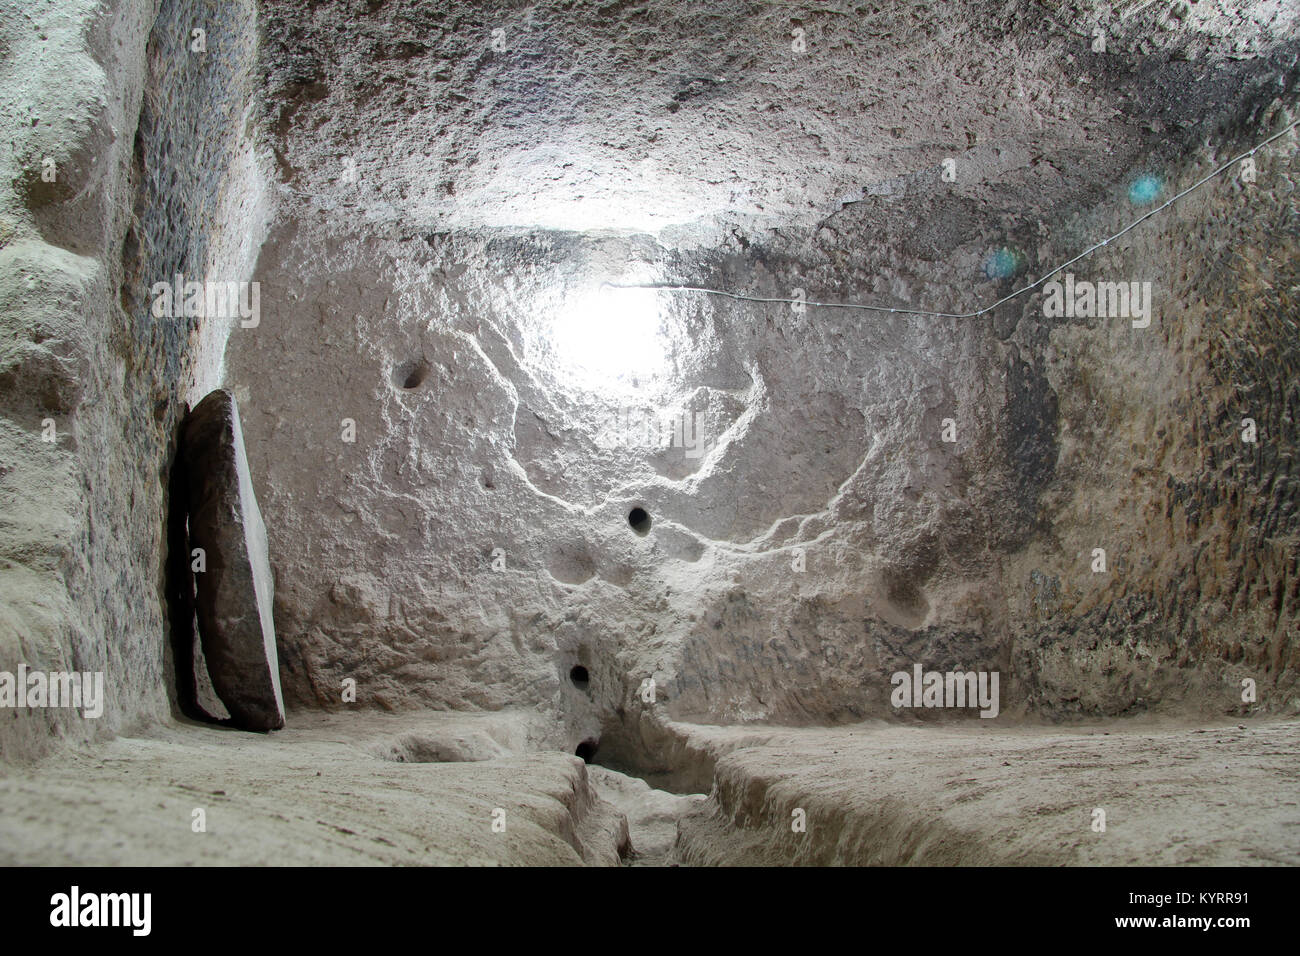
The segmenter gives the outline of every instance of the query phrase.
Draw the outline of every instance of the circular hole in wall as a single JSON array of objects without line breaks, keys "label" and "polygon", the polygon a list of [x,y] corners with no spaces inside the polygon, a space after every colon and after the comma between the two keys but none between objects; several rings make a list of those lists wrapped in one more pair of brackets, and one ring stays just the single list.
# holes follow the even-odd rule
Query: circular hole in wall
[{"label": "circular hole in wall", "polygon": [[599,745],[599,741],[590,738],[581,742],[575,750],[575,755],[579,757],[586,763],[590,763],[594,756]]},{"label": "circular hole in wall", "polygon": [[589,685],[589,674],[586,668],[580,665],[576,665],[570,670],[569,675],[571,682],[579,689],[585,691]]},{"label": "circular hole in wall", "polygon": [[429,364],[423,360],[412,360],[394,367],[392,378],[392,382],[395,387],[401,390],[410,391],[419,388],[424,382],[429,374],[430,368]]},{"label": "circular hole in wall", "polygon": [[647,511],[640,507],[634,507],[628,514],[627,518],[629,526],[639,535],[643,536],[648,533],[651,527],[651,519]]}]

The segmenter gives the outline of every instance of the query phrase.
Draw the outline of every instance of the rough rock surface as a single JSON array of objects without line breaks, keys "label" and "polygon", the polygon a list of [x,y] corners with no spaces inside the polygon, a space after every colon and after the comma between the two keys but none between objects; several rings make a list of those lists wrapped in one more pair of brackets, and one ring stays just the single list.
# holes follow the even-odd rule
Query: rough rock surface
[{"label": "rough rock surface", "polygon": [[[7,759],[30,759],[62,741],[94,739],[169,718],[174,696],[166,601],[168,487],[176,433],[187,406],[218,385],[228,327],[219,322],[151,315],[148,285],[177,273],[233,280],[247,278],[267,207],[254,155],[257,125],[217,121],[231,110],[257,110],[253,76],[256,24],[251,1],[212,6],[200,0],[74,0],[3,5],[0,15],[0,241],[0,668],[12,671],[21,660],[32,667],[105,672],[107,695],[104,717],[88,722],[60,709],[14,711],[0,726],[0,753]],[[205,56],[187,55],[189,29],[201,21],[215,41]]]},{"label": "rough rock surface", "polygon": [[[141,402],[128,386],[115,303],[120,277],[120,245],[129,212],[131,144],[146,74],[143,52],[152,17],[151,4],[127,0],[113,3],[6,4],[0,15],[0,213],[0,668],[12,672],[20,662],[33,668],[106,672],[106,709],[99,721],[80,720],[61,708],[14,710],[0,725],[0,756],[21,760],[49,750],[56,741],[102,738],[135,721],[161,719],[167,712],[156,576],[163,497],[147,442],[154,427],[151,402]],[[145,442],[123,442],[126,433]]]},{"label": "rough rock surface", "polygon": [[267,535],[249,474],[237,406],[231,393],[217,389],[196,405],[184,423],[181,450],[188,485],[189,539],[192,547],[200,550],[204,567],[195,574],[195,604],[204,659],[214,688],[236,726],[251,730],[273,730],[284,726],[284,710],[272,610],[274,583],[267,548]]},{"label": "rough rock surface", "polygon": [[[600,290],[601,281],[683,283],[758,295],[961,312],[987,305],[1143,214],[1128,187],[1153,169],[1169,196],[1295,117],[1295,9],[1283,4],[1197,5],[1164,25],[1155,10],[1112,24],[1106,53],[1091,50],[1092,13],[1066,4],[1054,18],[1021,4],[892,5],[854,19],[720,2],[689,12],[674,4],[479,10],[272,3],[266,60],[286,207],[261,249],[263,324],[231,339],[227,378],[245,408],[250,460],[271,530],[287,699],[297,707],[339,706],[342,681],[355,679],[363,706],[494,709],[526,702],[554,717],[557,749],[599,740],[598,762],[670,776],[657,727],[667,720],[831,724],[890,716],[890,674],[913,665],[1000,671],[1003,721],[1159,712],[1297,712],[1297,635],[1295,367],[1296,137],[1259,151],[1256,183],[1223,177],[1072,267],[1081,279],[1153,282],[1156,314],[1146,330],[1112,318],[1046,319],[1038,292],[972,321],[735,301],[706,295]],[[662,417],[686,426],[693,443],[643,426]],[[1248,414],[1266,437],[1252,447],[1237,436]],[[630,57],[614,37],[643,37],[645,56]],[[635,506],[652,519],[644,536],[626,523]],[[812,38],[806,55],[791,51],[793,27]],[[1106,549],[1108,570],[1092,572],[1093,548]],[[1259,687],[1255,703],[1241,702],[1244,679]]]},{"label": "rough rock surface", "polygon": [[[1170,197],[1298,117],[1300,8],[1288,0],[1099,4],[1086,0],[954,0],[808,6],[740,0],[528,4],[439,0],[53,0],[0,9],[0,435],[0,665],[105,671],[109,701],[97,724],[51,708],[0,720],[0,754],[7,762],[121,733],[177,733],[160,751],[126,740],[126,753],[190,764],[212,755],[210,737],[172,723],[192,644],[181,584],[164,564],[186,546],[171,462],[185,408],[218,386],[238,393],[255,489],[267,519],[285,703],[302,713],[333,708],[369,767],[439,787],[431,805],[401,804],[426,829],[482,822],[463,794],[516,777],[548,824],[525,829],[515,858],[564,862],[618,856],[618,816],[581,814],[603,838],[568,840],[584,790],[573,752],[683,794],[709,792],[720,768],[716,841],[684,835],[683,852],[713,863],[761,856],[725,819],[742,783],[772,776],[765,757],[724,757],[684,723],[807,727],[799,746],[830,776],[851,774],[877,750],[838,765],[820,747],[869,717],[932,726],[896,728],[921,756],[898,791],[913,795],[932,779],[923,755],[1030,723],[1144,715],[1263,717],[1300,714],[1300,637],[1297,138],[1294,132],[1254,155],[1256,178],[1230,172],[1072,266],[1079,279],[1153,283],[1156,314],[1145,330],[1110,318],[1047,319],[1037,292],[969,320],[740,301],[697,293],[602,289],[602,282],[686,284],[760,296],[962,312],[986,306],[1148,212],[1135,183]],[[955,732],[947,712],[895,713],[889,675],[914,664],[1001,672],[1001,716]],[[150,288],[174,278],[261,282],[260,322],[153,313]],[[647,859],[664,860],[669,817],[690,802],[596,771],[646,837]],[[293,758],[275,741],[237,741],[226,754],[257,765],[248,782],[292,806],[312,777],[276,782]],[[36,822],[43,793],[64,793],[63,816],[85,813],[69,775],[45,766],[38,785],[13,772],[4,784]],[[364,724],[379,712],[490,711],[492,720],[444,732],[413,725],[375,735]],[[266,807],[208,850],[248,862],[281,821]],[[1260,753],[1258,814],[1287,825],[1287,769]],[[388,835],[406,860],[498,860]],[[1265,832],[1233,825],[1213,860],[1254,852]],[[870,819],[871,791],[845,789],[844,820]],[[1062,832],[1043,830],[1049,859],[1073,862]],[[38,831],[52,846],[74,839],[48,814]],[[161,857],[183,861],[194,848],[169,831]],[[1112,735],[1082,762],[1126,759]],[[1038,759],[1033,780],[1067,781]],[[924,804],[952,823],[960,807]],[[134,790],[108,783],[123,808]]]},{"label": "rough rock surface", "polygon": [[[716,786],[707,803],[682,818],[673,859],[692,865],[951,865],[1294,866],[1300,859],[1299,769],[1292,758],[1300,739],[1296,722],[1181,726],[1123,721],[1062,731],[1045,727],[990,731],[866,725],[838,729],[753,731],[736,728],[699,728],[692,733],[717,752]],[[795,810],[802,810],[803,830],[794,828]]]},{"label": "rough rock surface", "polygon": [[[0,765],[0,863],[7,865],[446,865],[771,865],[881,864],[1294,865],[1300,860],[1294,753],[1300,741],[1296,722],[1207,723],[1201,726],[1118,722],[1072,728],[1020,727],[991,732],[868,724],[836,728],[686,728],[693,751],[717,770],[713,794],[671,794],[564,754],[507,751],[491,761],[397,763],[376,753],[394,741],[418,737],[437,749],[453,739],[490,736],[524,742],[536,730],[537,714],[503,712],[490,715],[302,714],[280,734],[257,736],[195,726],[163,728],[20,773]],[[792,810],[805,810],[806,831],[792,831]],[[1094,810],[1106,811],[1106,831],[1093,830]],[[204,809],[205,832],[193,831],[194,810]],[[492,829],[496,810],[503,810],[504,829]]]},{"label": "rough rock surface", "polygon": [[[366,748],[382,736],[416,734],[432,738],[476,732],[474,720],[450,715],[401,720],[372,715],[325,718],[307,714],[273,736],[250,735],[199,726],[164,727],[142,737],[123,737],[98,750],[73,752],[30,773],[15,774],[0,765],[0,864],[7,865],[205,866],[438,865],[513,866],[617,865],[627,849],[627,821],[592,790],[581,760],[559,753],[511,754],[488,763],[402,764],[379,759]],[[204,831],[195,831],[195,810],[203,810]]]},{"label": "rough rock surface", "polygon": [[588,777],[596,791],[603,799],[623,813],[627,821],[630,838],[630,850],[626,857],[629,866],[667,866],[676,859],[674,852],[680,819],[694,810],[707,799],[705,794],[679,794],[652,788],[646,781],[595,765],[588,767]]}]

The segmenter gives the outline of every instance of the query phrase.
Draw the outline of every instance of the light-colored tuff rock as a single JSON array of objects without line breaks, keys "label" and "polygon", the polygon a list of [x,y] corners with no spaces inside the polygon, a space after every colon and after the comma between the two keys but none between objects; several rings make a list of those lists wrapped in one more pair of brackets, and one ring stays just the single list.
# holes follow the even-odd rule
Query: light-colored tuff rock
[{"label": "light-colored tuff rock", "polygon": [[681,817],[672,859],[691,865],[925,865],[1294,866],[1300,858],[1294,801],[1280,795],[1295,790],[1299,773],[1290,757],[1299,737],[1295,722],[1185,726],[1120,721],[1063,730],[1043,727],[972,733],[969,728],[932,729],[861,725],[828,731],[700,728],[693,733],[717,751],[716,786],[708,801]]},{"label": "light-colored tuff rock", "polygon": [[0,669],[12,673],[21,663],[37,669],[106,673],[105,713],[97,720],[80,719],[65,709],[18,709],[6,714],[0,729],[0,757],[23,761],[56,748],[60,742],[104,739],[123,727],[166,718],[168,693],[163,658],[163,611],[157,584],[165,496],[156,476],[163,457],[152,450],[161,435],[147,386],[129,370],[154,364],[154,356],[129,357],[116,302],[121,278],[120,251],[132,201],[131,150],[147,72],[143,52],[153,17],[151,3],[125,0],[111,3],[7,4],[0,11],[0,197]]},{"label": "light-colored tuff rock", "polygon": [[[55,766],[30,793],[18,764],[43,753],[88,755],[114,735],[130,760],[160,740],[184,767],[224,746],[230,777],[292,803],[304,781],[264,783],[305,753],[338,746],[398,788],[428,783],[432,810],[401,801],[385,809],[453,836],[482,822],[465,791],[536,797],[514,859],[542,862],[924,862],[894,837],[913,825],[967,850],[1005,827],[961,815],[988,785],[1033,816],[1076,780],[1035,757],[1021,782],[986,778],[976,740],[1009,756],[1057,722],[1067,749],[1073,723],[1161,718],[1180,734],[1228,717],[1287,740],[1300,706],[1297,348],[1300,9],[1286,0],[1101,5],[1083,0],[812,5],[725,0],[531,4],[396,0],[113,0],[1,10],[0,175],[0,665],[105,671],[108,701],[98,724],[52,709],[0,719],[0,755],[14,804],[63,787]],[[204,725],[219,667],[195,648],[177,431],[189,407],[216,388],[236,395],[275,586],[272,613],[288,728],[267,740]],[[771,753],[718,742],[782,736],[791,787],[834,803],[853,845],[792,855],[766,840],[778,828]],[[1077,281],[1151,284],[1152,319],[1049,314],[1043,288],[1006,298],[1066,262]],[[999,674],[998,715],[893,706],[893,676],[914,668]],[[1267,759],[1253,780],[1261,829],[1232,825],[1209,860],[1279,862],[1256,850],[1295,821],[1285,770]],[[906,800],[939,779],[952,796],[916,816],[881,817],[870,790],[836,783],[883,759],[891,733],[918,756],[889,792]],[[258,283],[257,315],[167,314],[156,286],[178,282]],[[1069,849],[1052,810],[1006,860],[1102,861]],[[476,830],[465,854],[429,842],[428,862],[501,862]],[[1126,767],[1131,744],[1101,730],[1083,761]],[[213,850],[249,862],[249,836],[278,841],[274,814]],[[139,859],[187,860],[170,834],[140,843]],[[731,818],[749,787],[765,808],[748,836]],[[388,862],[420,862],[420,845],[385,833]],[[888,724],[840,762],[842,733]],[[291,734],[297,720],[328,722],[329,739]],[[1163,780],[1183,755],[1156,738]],[[1123,789],[1143,778],[1117,769],[1105,786]]]},{"label": "light-colored tuff rock", "polygon": [[[268,208],[253,141],[256,127],[215,121],[229,110],[244,111],[258,102],[250,85],[256,23],[249,4],[164,3],[145,0],[61,3],[5,4],[0,12],[0,239],[0,668],[12,672],[20,662],[36,668],[104,672],[107,691],[104,716],[94,721],[71,718],[65,709],[15,710],[0,726],[0,755],[27,760],[64,741],[88,740],[169,719],[176,701],[166,561],[176,519],[168,513],[176,430],[188,407],[218,385],[228,327],[220,322],[152,315],[148,287],[179,273],[245,279]],[[221,39],[204,58],[186,55],[190,27],[200,20]]]},{"label": "light-colored tuff rock", "polygon": [[206,669],[214,689],[236,726],[250,730],[278,730],[285,722],[272,610],[274,587],[265,525],[255,496],[247,462],[237,406],[231,393],[218,389],[204,398],[192,411],[183,424],[179,467],[183,468],[187,484],[186,507],[189,541],[198,563],[190,565],[195,572],[195,608]]},{"label": "light-colored tuff rock", "polygon": [[[253,470],[281,573],[276,610],[287,698],[296,706],[338,706],[342,682],[356,680],[360,702],[383,708],[532,705],[555,717],[554,747],[601,741],[598,761],[651,774],[668,772],[653,742],[664,720],[822,724],[892,716],[890,674],[915,665],[1000,671],[1003,720],[1173,712],[1296,712],[1291,431],[1281,394],[1296,356],[1287,318],[1295,276],[1294,133],[1257,153],[1255,185],[1223,177],[1072,267],[1079,279],[1152,282],[1155,314],[1146,329],[1120,318],[1046,319],[1041,289],[972,320],[769,304],[691,293],[601,288],[603,282],[689,284],[761,296],[963,312],[986,306],[1142,215],[1128,187],[1154,168],[1168,197],[1294,118],[1267,64],[1287,55],[1281,7],[1258,22],[1262,58],[1237,59],[1217,20],[1159,40],[1192,56],[1218,120],[1175,95],[1184,61],[1142,53],[1120,35],[1102,58],[1071,32],[1011,17],[997,35],[1039,45],[1006,70],[1038,64],[1038,84],[1071,79],[1049,97],[969,66],[986,59],[989,23],[960,38],[922,35],[952,11],[927,8],[901,38],[947,49],[940,71],[957,90],[932,107],[917,76],[890,106],[890,163],[858,181],[893,183],[838,204],[846,182],[823,183],[810,159],[796,164],[817,223],[779,203],[763,209],[713,183],[718,161],[757,185],[780,147],[798,159],[808,136],[792,129],[724,161],[714,149],[673,146],[678,129],[736,128],[773,83],[792,89],[790,110],[840,100],[840,85],[812,83],[826,63],[869,71],[865,25],[830,25],[844,46],[794,58],[768,25],[721,4],[709,45],[659,7],[649,11],[668,63],[647,87],[547,84],[536,110],[617,124],[653,164],[699,189],[688,219],[646,232],[612,214],[603,231],[547,230],[545,194],[582,170],[596,184],[621,182],[618,144],[548,161],[529,143],[555,131],[492,119],[498,80],[537,68],[524,53],[552,33],[599,45],[561,13],[536,11],[514,54],[470,45],[457,12],[418,25],[380,15],[342,23],[277,3],[269,15],[288,26],[266,53],[279,94],[285,186],[319,214],[283,218],[261,248],[262,324],[230,339],[227,382],[242,397]],[[368,76],[360,35],[395,76],[459,76],[455,103],[488,127],[451,162],[447,104],[350,94]],[[733,58],[736,80],[673,99],[679,44]],[[851,138],[880,148],[880,112],[844,109],[822,138],[834,158]],[[537,202],[515,206],[478,182],[502,183],[503,158],[529,155],[515,173]],[[364,141],[343,135],[367,109],[388,122]],[[1270,437],[1254,447],[1237,439],[1246,408]],[[924,120],[951,110],[952,129],[927,141]],[[1141,104],[1129,95],[1139,65],[1152,72]],[[433,144],[396,164],[387,160],[406,141]],[[649,513],[645,535],[628,526],[632,508]],[[1240,698],[1244,679],[1264,688],[1249,707]],[[955,181],[941,178],[944,153],[957,157]],[[591,675],[581,690],[567,678],[574,665]]]},{"label": "light-colored tuff rock", "polygon": [[[512,754],[490,762],[404,765],[381,760],[355,744],[376,735],[472,733],[473,721],[459,718],[451,728],[443,718],[404,721],[372,715],[339,719],[308,714],[271,736],[166,728],[145,737],[124,737],[93,753],[75,752],[28,775],[0,775],[0,863],[7,865],[120,865],[357,866],[398,865],[544,866],[617,865],[627,846],[626,821],[593,790],[581,760],[558,753]],[[75,840],[65,839],[71,815],[79,820]],[[196,810],[202,810],[203,831],[195,830]],[[92,804],[84,799],[88,788],[96,795]]]}]

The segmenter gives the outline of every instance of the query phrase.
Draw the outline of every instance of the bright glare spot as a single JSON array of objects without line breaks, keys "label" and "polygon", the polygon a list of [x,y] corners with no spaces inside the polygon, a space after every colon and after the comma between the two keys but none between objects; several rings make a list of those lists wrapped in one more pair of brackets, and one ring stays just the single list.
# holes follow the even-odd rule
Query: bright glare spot
[{"label": "bright glare spot", "polygon": [[1153,175],[1143,175],[1132,182],[1129,189],[1129,197],[1131,202],[1137,205],[1149,204],[1159,197],[1163,189],[1163,182],[1160,177]]},{"label": "bright glare spot", "polygon": [[664,372],[666,364],[658,295],[654,290],[598,287],[587,290],[565,302],[551,329],[552,344],[559,362],[586,386],[598,390],[628,390],[643,386]]},{"label": "bright glare spot", "polygon": [[985,259],[983,270],[986,276],[991,279],[1004,279],[1012,277],[1018,273],[1024,261],[1024,257],[1016,250],[1006,247],[1002,247],[991,254]]}]

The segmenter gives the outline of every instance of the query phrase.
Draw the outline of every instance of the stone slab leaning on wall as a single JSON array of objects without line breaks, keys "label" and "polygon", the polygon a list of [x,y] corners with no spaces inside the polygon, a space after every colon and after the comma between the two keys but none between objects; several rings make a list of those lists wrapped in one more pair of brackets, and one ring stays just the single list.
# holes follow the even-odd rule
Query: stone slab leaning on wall
[{"label": "stone slab leaning on wall", "polygon": [[232,722],[243,729],[265,731],[284,726],[284,708],[280,684],[272,609],[274,586],[268,555],[266,530],[252,487],[236,403],[230,392],[220,389],[207,395],[190,414],[182,431],[181,450],[188,476],[190,549],[203,549],[201,571],[196,573],[196,607],[201,644],[214,689],[231,714]]}]

